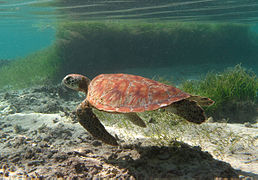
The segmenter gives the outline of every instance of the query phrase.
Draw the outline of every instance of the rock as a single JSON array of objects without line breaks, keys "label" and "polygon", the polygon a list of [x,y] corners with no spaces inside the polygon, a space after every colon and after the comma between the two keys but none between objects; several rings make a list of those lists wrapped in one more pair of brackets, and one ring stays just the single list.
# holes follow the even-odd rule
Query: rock
[{"label": "rock", "polygon": [[103,144],[99,141],[96,140],[92,142],[92,145],[96,147],[99,146],[101,146]]},{"label": "rock", "polygon": [[38,108],[38,112],[43,113],[56,113],[60,111],[63,111],[63,108],[58,101],[52,101],[48,102],[49,103],[43,105],[39,107]]},{"label": "rock", "polygon": [[78,163],[80,162],[77,163],[74,165],[73,166],[75,170],[75,172],[79,174],[80,173],[84,173],[89,171],[89,170],[85,165],[84,163]]},{"label": "rock", "polygon": [[53,157],[55,161],[55,162],[59,162],[59,163],[64,161],[64,160],[68,159],[68,155],[65,153],[58,153],[53,156]]},{"label": "rock", "polygon": [[64,176],[64,174],[62,172],[58,171],[54,173],[54,176],[56,176],[56,178],[63,178]]},{"label": "rock", "polygon": [[0,114],[2,115],[15,114],[17,111],[18,110],[14,107],[16,106],[10,105],[0,105]]},{"label": "rock", "polygon": [[39,165],[44,163],[44,160],[33,160],[31,161],[30,161],[26,164],[29,166]]}]

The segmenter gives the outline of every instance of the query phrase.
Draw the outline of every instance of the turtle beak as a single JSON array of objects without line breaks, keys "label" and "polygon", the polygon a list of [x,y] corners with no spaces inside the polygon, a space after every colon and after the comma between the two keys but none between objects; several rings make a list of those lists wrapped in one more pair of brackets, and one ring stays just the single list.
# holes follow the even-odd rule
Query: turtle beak
[{"label": "turtle beak", "polygon": [[61,83],[61,84],[65,86],[66,85],[65,80],[65,78],[64,78]]},{"label": "turtle beak", "polygon": [[66,86],[68,86],[68,84],[69,84],[67,79],[69,79],[69,75],[68,75],[64,77],[62,81],[62,84]]}]

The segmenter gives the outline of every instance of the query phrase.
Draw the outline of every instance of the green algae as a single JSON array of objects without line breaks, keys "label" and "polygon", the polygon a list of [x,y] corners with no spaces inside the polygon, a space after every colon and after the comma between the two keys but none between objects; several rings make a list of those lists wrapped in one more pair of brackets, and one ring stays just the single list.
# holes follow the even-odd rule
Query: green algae
[{"label": "green algae", "polygon": [[60,60],[54,48],[51,47],[31,54],[24,58],[18,59],[12,62],[7,65],[0,68],[0,87],[10,89],[17,89],[24,88],[37,85],[41,85],[44,83],[50,83],[56,73],[57,72]]},{"label": "green algae", "polygon": [[[252,63],[253,59],[249,58],[252,54],[256,52],[256,45],[253,41],[253,35],[250,31],[249,26],[240,24],[190,23],[177,22],[155,23],[129,22],[127,23],[113,22],[69,22],[60,24],[57,34],[59,44],[62,49],[64,61],[63,65],[61,69],[65,72],[70,71],[75,71],[81,73],[86,73],[95,76],[98,72],[107,73],[118,71],[122,72],[125,68],[156,67],[164,67],[185,64],[189,65],[194,64],[214,62],[241,62],[245,57],[247,63]],[[74,61],[78,62],[76,65]]]},{"label": "green algae", "polygon": [[187,92],[211,98],[215,101],[215,104],[206,109],[207,113],[217,119],[225,119],[230,118],[233,122],[253,121],[257,115],[256,108],[258,104],[258,98],[257,94],[258,88],[258,80],[256,74],[250,70],[246,69],[239,64],[234,67],[235,68],[230,68],[220,73],[210,72],[204,77],[200,80],[185,81],[182,85],[182,89]]},{"label": "green algae", "polygon": [[13,88],[22,88],[45,83],[46,82],[60,82],[63,76],[69,73],[82,73],[92,78],[98,74],[103,73],[121,72],[125,69],[137,67],[165,67],[183,64],[191,65],[192,64],[208,63],[214,61],[238,62],[244,58],[249,64],[254,62],[253,55],[256,51],[257,45],[256,36],[250,32],[249,26],[240,24],[228,24],[172,22],[154,23],[127,21],[121,22],[104,21],[106,22],[62,22],[56,25],[57,29],[56,39],[53,45],[45,49],[34,53],[23,58],[20,58],[9,64],[0,68],[0,88],[8,87]]}]

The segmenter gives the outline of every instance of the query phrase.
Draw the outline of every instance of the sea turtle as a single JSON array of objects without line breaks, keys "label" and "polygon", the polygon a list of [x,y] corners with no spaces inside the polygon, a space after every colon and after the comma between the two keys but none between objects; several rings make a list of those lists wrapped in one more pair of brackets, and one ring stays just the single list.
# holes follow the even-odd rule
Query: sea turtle
[{"label": "sea turtle", "polygon": [[92,107],[107,112],[124,114],[132,123],[142,127],[146,127],[145,123],[137,114],[137,112],[151,111],[156,109],[163,108],[176,114],[191,122],[199,124],[205,121],[204,111],[200,106],[208,106],[214,103],[212,100],[208,98],[198,96],[194,96],[184,92],[175,87],[158,82],[150,79],[135,75],[125,74],[101,74],[97,76],[92,80],[80,74],[68,74],[62,81],[63,84],[72,89],[84,92],[87,98],[77,107],[77,115],[80,124],[97,139],[101,140],[105,143],[112,145],[118,145],[116,138],[109,134],[92,111]]}]

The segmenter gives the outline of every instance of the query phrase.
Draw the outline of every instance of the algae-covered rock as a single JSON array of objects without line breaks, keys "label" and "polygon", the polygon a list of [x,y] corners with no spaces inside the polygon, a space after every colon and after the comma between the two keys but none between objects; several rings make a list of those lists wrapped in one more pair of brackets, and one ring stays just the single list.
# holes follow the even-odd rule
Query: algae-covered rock
[{"label": "algae-covered rock", "polygon": [[258,39],[256,34],[251,31],[249,26],[244,24],[221,23],[179,22],[169,22],[153,23],[129,21],[124,21],[110,22],[101,21],[97,22],[63,22],[58,24],[56,38],[54,42],[51,46],[27,56],[11,62],[6,65],[0,67],[0,88],[14,88],[27,87],[32,85],[53,82],[58,82],[66,74],[74,72],[81,73],[87,72],[90,78],[95,76],[100,73],[121,72],[128,68],[141,68],[174,67],[178,65],[187,64],[188,66],[206,63],[216,62],[227,63],[237,63],[242,62],[246,64],[257,64],[257,55]]}]

